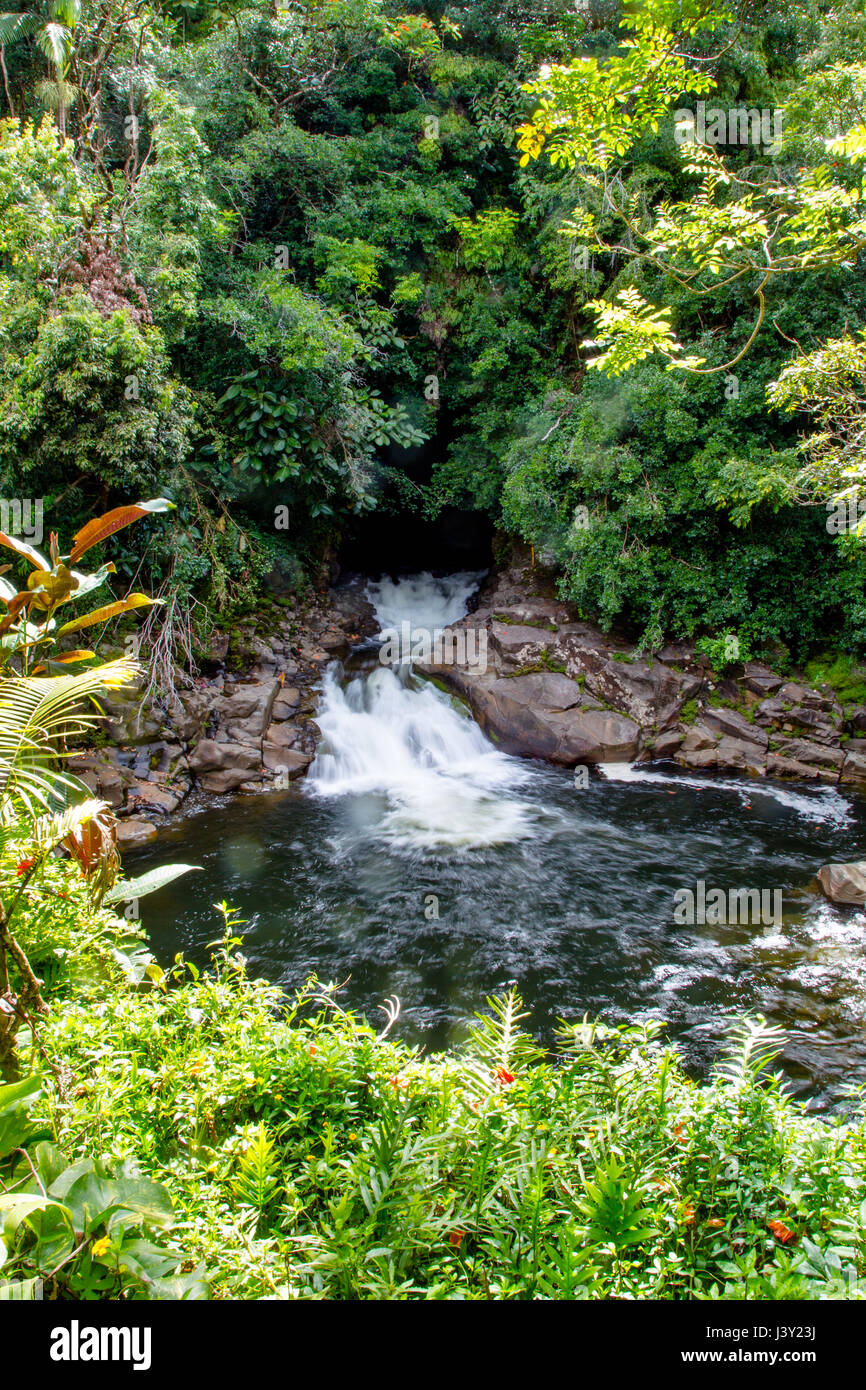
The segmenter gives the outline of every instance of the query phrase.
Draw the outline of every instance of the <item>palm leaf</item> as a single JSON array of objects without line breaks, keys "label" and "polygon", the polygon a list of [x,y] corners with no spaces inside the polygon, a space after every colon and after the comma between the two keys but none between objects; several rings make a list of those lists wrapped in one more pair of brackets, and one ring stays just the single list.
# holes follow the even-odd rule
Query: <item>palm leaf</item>
[{"label": "palm leaf", "polygon": [[52,799],[66,799],[66,792],[88,792],[81,782],[56,766],[60,753],[58,745],[62,740],[93,727],[95,718],[81,709],[107,690],[117,689],[133,680],[141,668],[134,662],[122,658],[81,673],[46,677],[15,677],[0,681],[0,818],[7,819],[15,802],[22,803],[28,815],[34,815],[34,802],[47,809]]}]

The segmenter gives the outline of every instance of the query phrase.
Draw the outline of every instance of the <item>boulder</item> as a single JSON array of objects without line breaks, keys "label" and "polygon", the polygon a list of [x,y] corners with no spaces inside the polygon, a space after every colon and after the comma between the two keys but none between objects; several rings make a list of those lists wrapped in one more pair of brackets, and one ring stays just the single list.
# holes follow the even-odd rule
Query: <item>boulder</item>
[{"label": "boulder", "polygon": [[157,834],[156,826],[149,822],[141,820],[128,818],[119,821],[116,830],[117,842],[120,847],[146,843],[156,838]]},{"label": "boulder", "polygon": [[746,662],[744,669],[744,673],[739,682],[746,690],[758,696],[767,697],[780,689],[783,683],[783,679],[762,662]]},{"label": "boulder", "polygon": [[682,747],[684,752],[693,752],[716,747],[720,737],[714,730],[710,730],[705,724],[700,721],[688,728],[682,740]]},{"label": "boulder", "polygon": [[765,750],[755,743],[724,735],[719,743],[717,750],[717,763],[719,768],[730,768],[745,771],[754,775],[763,775],[766,766]]},{"label": "boulder", "polygon": [[212,709],[217,718],[219,740],[231,743],[251,743],[260,741],[266,728],[270,722],[273,705],[280,688],[276,679],[246,684],[227,685],[225,694],[214,702]]},{"label": "boulder", "polygon": [[718,751],[714,748],[681,751],[675,755],[675,761],[684,767],[694,770],[700,770],[712,768],[716,768],[718,763]]},{"label": "boulder", "polygon": [[794,778],[800,780],[817,780],[819,776],[819,769],[812,764],[808,764],[771,752],[767,754],[766,774],[783,778]]},{"label": "boulder", "polygon": [[263,759],[264,767],[271,773],[277,776],[284,774],[291,780],[295,780],[304,774],[313,760],[313,754],[308,752],[286,748],[275,743],[267,742],[263,745]]},{"label": "boulder", "polygon": [[858,753],[846,753],[840,776],[840,782],[848,784],[859,785],[866,784],[866,757]]},{"label": "boulder", "polygon": [[701,720],[704,726],[729,738],[746,743],[756,744],[763,749],[767,748],[768,736],[765,730],[756,726],[735,711],[724,707],[705,707],[701,714]]},{"label": "boulder", "polygon": [[823,865],[818,872],[818,880],[826,895],[833,901],[837,903],[866,906],[866,860],[848,863]]},{"label": "boulder", "polygon": [[555,634],[539,628],[515,624],[508,624],[493,621],[490,628],[489,643],[494,654],[499,657],[504,668],[521,667],[537,663],[553,644]]},{"label": "boulder", "polygon": [[283,721],[289,719],[297,709],[300,701],[300,693],[296,686],[283,686],[279,690],[275,698],[271,712],[272,721]]},{"label": "boulder", "polygon": [[580,686],[555,673],[532,673],[511,678],[478,678],[468,684],[467,695],[480,725],[503,750],[519,756],[544,758],[569,766],[582,762],[629,761],[636,757],[640,747],[640,728],[625,716],[606,710],[581,707]]},{"label": "boulder", "polygon": [[189,764],[204,789],[220,794],[239,787],[261,768],[261,754],[259,748],[240,744],[202,739],[190,755]]},{"label": "boulder", "polygon": [[845,760],[845,753],[839,748],[797,738],[786,737],[777,739],[777,751],[786,757],[803,763],[812,764],[827,768],[840,768]]}]

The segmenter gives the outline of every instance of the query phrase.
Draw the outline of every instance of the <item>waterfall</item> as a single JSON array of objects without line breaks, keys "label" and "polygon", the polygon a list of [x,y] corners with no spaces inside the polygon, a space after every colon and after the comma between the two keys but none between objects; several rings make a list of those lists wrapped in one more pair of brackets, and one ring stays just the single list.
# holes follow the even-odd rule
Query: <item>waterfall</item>
[{"label": "waterfall", "polygon": [[[495,749],[458,701],[429,682],[419,679],[408,665],[394,668],[376,663],[373,669],[347,678],[338,664],[326,671],[317,723],[324,737],[305,784],[312,795],[379,798],[372,811],[378,836],[406,848],[433,849],[437,846],[468,849],[510,842],[532,834],[538,810],[516,799],[511,792],[531,777],[531,769]],[[447,626],[465,614],[467,602],[482,576],[465,573],[439,579],[424,573],[395,581],[384,579],[367,587],[382,633],[409,621],[413,633]]]}]

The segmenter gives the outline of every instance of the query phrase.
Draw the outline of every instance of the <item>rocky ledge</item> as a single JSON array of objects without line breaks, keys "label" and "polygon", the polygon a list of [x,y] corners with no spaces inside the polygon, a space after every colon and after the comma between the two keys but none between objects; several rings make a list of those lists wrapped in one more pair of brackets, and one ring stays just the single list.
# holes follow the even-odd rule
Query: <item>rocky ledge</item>
[{"label": "rocky ledge", "polygon": [[815,689],[783,677],[761,662],[747,662],[720,679],[688,641],[669,644],[652,657],[638,657],[627,643],[576,617],[571,607],[546,592],[540,575],[534,581],[524,568],[511,568],[493,576],[480,593],[477,609],[453,628],[477,630],[457,648],[469,654],[486,652],[486,660],[449,661],[447,640],[444,660],[418,667],[464,698],[487,735],[506,752],[565,765],[670,759],[690,769],[727,771],[827,783],[847,783],[866,791],[866,707],[842,709],[831,689]]},{"label": "rocky ledge", "polygon": [[358,583],[305,600],[283,599],[272,604],[277,615],[265,638],[249,627],[238,630],[231,653],[229,635],[217,632],[200,675],[175,672],[175,695],[142,710],[140,685],[102,702],[107,714],[102,744],[74,755],[72,769],[119,816],[118,837],[121,845],[144,842],[156,836],[158,824],[197,791],[211,795],[284,788],[307,771],[320,736],[312,718],[317,708],[322,672],[328,661],[345,653],[352,641],[375,630],[373,611]]}]

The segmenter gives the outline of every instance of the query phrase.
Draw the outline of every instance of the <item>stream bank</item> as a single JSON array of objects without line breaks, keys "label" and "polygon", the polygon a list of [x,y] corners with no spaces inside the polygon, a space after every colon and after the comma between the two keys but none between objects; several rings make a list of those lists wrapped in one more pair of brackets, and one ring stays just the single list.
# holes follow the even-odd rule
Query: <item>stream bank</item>
[{"label": "stream bank", "polygon": [[[526,560],[493,569],[470,604],[473,611],[447,628],[469,634],[464,653],[484,651],[484,660],[415,661],[415,668],[465,699],[481,728],[502,752],[568,767],[671,760],[690,770],[845,786],[866,793],[866,706],[843,707],[829,688],[816,689],[786,678],[762,662],[748,662],[720,678],[689,641],[669,643],[653,656],[639,656],[631,643],[579,618],[573,606],[558,599],[549,576]],[[278,620],[264,630],[243,629],[232,638],[217,631],[208,660],[197,674],[177,671],[175,695],[142,711],[140,687],[108,701],[104,743],[75,756],[75,770],[118,816],[120,845],[146,843],[181,805],[228,794],[282,790],[308,772],[322,734],[316,720],[325,668],[378,629],[366,582],[358,576],[303,599],[282,595],[274,602]],[[237,650],[248,654],[238,668]]]}]

